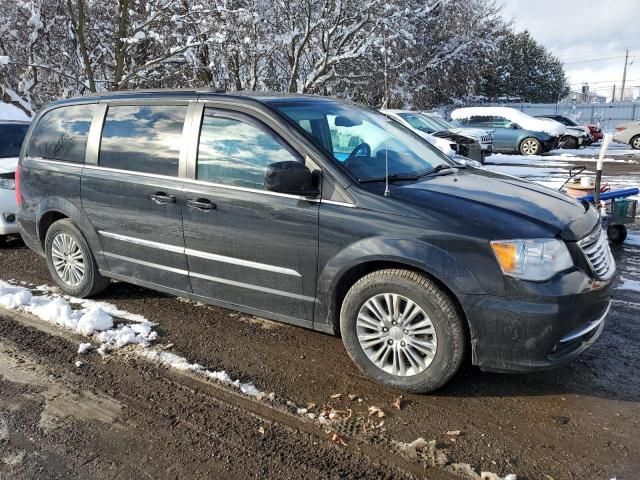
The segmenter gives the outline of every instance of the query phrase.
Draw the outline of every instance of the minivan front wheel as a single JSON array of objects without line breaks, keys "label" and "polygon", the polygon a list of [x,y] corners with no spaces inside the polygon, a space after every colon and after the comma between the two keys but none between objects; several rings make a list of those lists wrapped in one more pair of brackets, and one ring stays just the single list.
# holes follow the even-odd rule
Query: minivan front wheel
[{"label": "minivan front wheel", "polygon": [[541,145],[540,141],[532,137],[530,137],[523,140],[520,145],[520,153],[523,155],[536,155],[540,153],[541,149]]},{"label": "minivan front wheel", "polygon": [[360,369],[380,383],[411,392],[422,393],[436,390],[449,381],[461,366],[465,355],[466,341],[463,320],[448,295],[426,276],[412,271],[397,269],[388,269],[374,272],[362,278],[349,290],[342,304],[340,321],[343,341],[350,356]]},{"label": "minivan front wheel", "polygon": [[109,279],[100,275],[96,262],[84,237],[77,227],[68,219],[62,219],[52,224],[45,237],[45,249],[48,268],[54,280],[63,291],[75,297],[84,298],[94,295],[105,289],[109,283]]}]

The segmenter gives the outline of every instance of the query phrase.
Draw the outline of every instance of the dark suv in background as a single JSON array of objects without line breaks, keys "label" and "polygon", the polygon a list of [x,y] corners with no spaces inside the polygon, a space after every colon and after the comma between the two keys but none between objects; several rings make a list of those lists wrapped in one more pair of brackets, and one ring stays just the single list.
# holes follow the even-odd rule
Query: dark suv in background
[{"label": "dark suv in background", "polygon": [[53,279],[68,294],[82,298],[101,292],[112,278],[341,336],[349,354],[361,369],[383,384],[423,393],[443,386],[455,373],[468,353],[473,363],[487,370],[523,371],[561,365],[589,347],[601,333],[610,303],[610,287],[616,268],[594,208],[532,183],[456,164],[418,136],[380,113],[358,105],[322,97],[225,94],[192,90],[178,91],[125,92],[60,101],[46,107],[34,120],[23,149],[17,174],[20,230],[28,247],[45,256]]}]

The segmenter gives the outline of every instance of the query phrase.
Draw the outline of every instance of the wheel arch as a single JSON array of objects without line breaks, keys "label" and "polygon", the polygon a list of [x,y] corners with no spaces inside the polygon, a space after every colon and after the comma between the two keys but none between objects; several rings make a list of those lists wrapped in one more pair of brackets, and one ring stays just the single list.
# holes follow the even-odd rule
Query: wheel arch
[{"label": "wheel arch", "polygon": [[[448,253],[437,247],[423,242],[392,239],[371,239],[353,245],[331,260],[323,270],[318,281],[318,301],[316,306],[314,326],[318,329],[340,336],[340,309],[346,294],[355,283],[366,275],[379,270],[391,268],[408,270],[422,274],[434,282],[449,296],[461,315],[469,338],[471,327],[460,299],[460,293],[479,294],[484,292],[475,275]],[[364,248],[370,249],[370,255],[362,256]],[[414,254],[402,255],[397,249]],[[387,246],[387,252],[382,252],[383,246]],[[351,257],[349,263],[344,263],[347,257]]]},{"label": "wheel arch", "polygon": [[72,202],[67,199],[59,197],[50,197],[42,200],[38,208],[36,216],[36,234],[41,246],[45,251],[45,240],[48,229],[57,221],[64,219],[69,219],[74,222],[85,238],[89,246],[92,251],[97,264],[100,269],[106,269],[106,263],[102,254],[102,248],[97,233],[82,210]]}]

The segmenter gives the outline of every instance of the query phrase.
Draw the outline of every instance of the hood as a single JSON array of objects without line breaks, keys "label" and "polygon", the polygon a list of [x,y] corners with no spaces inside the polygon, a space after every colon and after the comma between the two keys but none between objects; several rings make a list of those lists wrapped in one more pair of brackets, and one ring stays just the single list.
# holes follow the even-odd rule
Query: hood
[{"label": "hood", "polygon": [[16,172],[15,171],[18,165],[19,157],[10,157],[8,158],[0,158],[0,173]]},{"label": "hood", "polygon": [[[393,188],[393,197],[427,206],[440,206],[451,211],[465,212],[464,203],[472,203],[489,209],[498,210],[512,216],[544,227],[572,242],[583,237],[592,230],[595,225],[597,214],[590,218],[593,210],[568,196],[550,189],[517,178],[479,169],[469,169],[456,174],[428,177],[423,181]],[[500,218],[497,214],[493,220]]]},{"label": "hood", "polygon": [[567,126],[566,129],[566,134],[577,136],[587,136],[587,131],[582,127],[577,127]]}]

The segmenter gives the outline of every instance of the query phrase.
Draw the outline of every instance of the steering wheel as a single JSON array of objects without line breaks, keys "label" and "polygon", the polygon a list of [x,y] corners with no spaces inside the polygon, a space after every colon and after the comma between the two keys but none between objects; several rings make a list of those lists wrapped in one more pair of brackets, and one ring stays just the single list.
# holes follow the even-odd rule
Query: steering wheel
[{"label": "steering wheel", "polygon": [[371,147],[366,143],[362,143],[358,145],[357,145],[353,151],[350,154],[345,161],[345,165],[356,157],[358,152],[362,149],[365,149],[366,156],[369,157],[371,156]]}]

